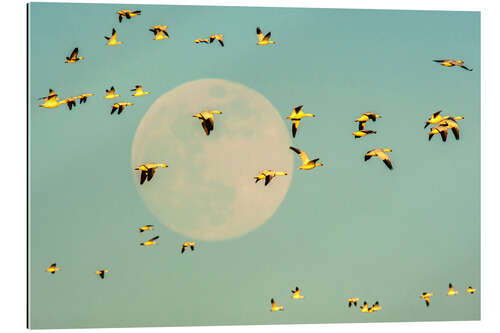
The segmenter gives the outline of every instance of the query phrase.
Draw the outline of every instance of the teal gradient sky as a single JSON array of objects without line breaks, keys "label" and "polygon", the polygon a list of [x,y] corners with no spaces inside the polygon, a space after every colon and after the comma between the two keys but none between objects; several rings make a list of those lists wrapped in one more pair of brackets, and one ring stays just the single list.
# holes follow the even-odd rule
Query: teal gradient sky
[{"label": "teal gradient sky", "polygon": [[[29,214],[30,324],[32,328],[56,328],[392,321],[476,320],[480,318],[480,295],[468,296],[464,290],[469,285],[480,287],[480,20],[479,12],[446,12],[214,7],[31,3],[29,10],[29,131]],[[303,104],[306,112],[316,113],[316,119],[305,119],[293,144],[325,162],[325,166],[311,171],[294,171],[291,186],[281,206],[263,226],[238,238],[217,242],[203,242],[193,255],[180,257],[179,246],[186,238],[159,224],[136,191],[137,179],[130,168],[132,143],[139,121],[157,98],[185,82],[206,78],[218,78],[239,83],[264,95],[280,113],[284,122],[292,107]],[[429,143],[423,122],[439,108],[452,115],[462,115],[460,142],[450,136],[445,144],[436,136]],[[113,85],[123,97],[139,82],[152,94],[132,100],[135,105],[118,117],[109,116],[111,102],[103,99],[105,89]],[[71,112],[64,106],[53,110],[39,108],[37,98],[46,95],[50,87],[63,97],[89,92],[97,94]],[[384,117],[367,126],[378,133],[355,141],[350,133],[356,128],[353,120],[365,111],[375,111]],[[346,307],[346,299],[352,296],[383,304],[383,310],[369,315]],[[137,244],[144,239],[135,229],[141,224],[155,224],[161,243],[146,250]],[[390,147],[394,170],[390,172],[377,158],[363,163],[363,154],[376,147]],[[431,59],[460,58],[475,71],[441,67]],[[271,32],[277,46],[257,47],[255,33],[256,26]],[[192,40],[223,32],[226,45],[192,45]],[[155,24],[169,25],[170,40],[154,41],[148,29]],[[117,9],[142,9],[140,16],[118,24]],[[114,26],[125,45],[106,47],[105,38]],[[64,59],[77,46],[85,59],[82,63],[64,64]],[[273,296],[286,309],[282,313],[269,313],[269,299]],[[435,292],[430,309],[417,297],[423,290]],[[297,285],[303,289],[305,300],[292,301],[288,292]],[[102,281],[92,273],[100,267],[109,267],[111,273]],[[63,269],[53,276],[43,271],[54,261]],[[456,297],[445,297],[449,281],[461,291]]]}]

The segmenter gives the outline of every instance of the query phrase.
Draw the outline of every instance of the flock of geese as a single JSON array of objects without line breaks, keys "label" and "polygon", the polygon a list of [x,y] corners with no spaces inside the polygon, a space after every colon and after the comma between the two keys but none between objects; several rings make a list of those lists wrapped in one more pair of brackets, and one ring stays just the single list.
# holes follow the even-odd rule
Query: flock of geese
[{"label": "flock of geese", "polygon": [[[431,115],[425,123],[424,130],[430,124],[434,125],[428,134],[430,141],[434,134],[440,134],[443,142],[447,139],[448,130],[451,129],[456,140],[459,140],[459,127],[457,120],[465,118],[461,116],[441,116],[442,109]],[[60,99],[53,89],[49,89],[49,95],[41,98],[45,101],[39,107],[52,109],[66,104],[69,110],[76,106],[76,99],[81,104],[86,102],[88,97],[93,97],[94,93],[82,93],[81,95]],[[352,132],[355,140],[378,132],[365,128],[370,121],[374,122],[382,116],[373,112],[366,112],[353,121],[358,123],[358,131]],[[214,130],[215,116],[223,113],[219,110],[204,110],[192,116],[200,120],[202,128],[207,136]],[[303,112],[303,104],[292,109],[291,114],[285,118],[290,120],[292,137],[295,138],[302,120],[309,117],[314,119],[315,115]],[[140,185],[151,181],[158,168],[168,168],[166,163],[145,163],[133,169],[140,172]],[[298,155],[302,163],[297,169],[304,170],[310,170],[323,165],[318,158],[310,159],[306,152],[296,147],[289,148]],[[377,155],[389,169],[394,169],[391,160],[387,153],[393,150],[389,148],[376,148],[367,152],[363,157],[366,162]],[[266,187],[275,176],[286,176],[288,172],[265,169],[260,171],[254,178],[256,183],[263,180]],[[154,40],[161,40],[169,38],[166,25],[156,25],[149,29],[154,35]],[[257,45],[263,46],[277,43],[271,40],[271,31],[264,35],[261,29],[256,27]],[[216,40],[224,47],[223,34],[215,34],[208,37],[194,40],[194,44],[210,44]],[[117,14],[120,23],[124,18],[128,20],[141,14],[141,10],[119,10]],[[457,66],[469,71],[462,60],[433,60],[445,67]],[[359,312],[368,313],[380,311],[382,308],[378,300],[370,307],[365,300]],[[129,106],[134,104],[130,102],[118,102],[111,105],[111,114],[117,112],[118,116]],[[64,63],[76,63],[86,58],[79,56],[79,51],[76,47],[66,59]],[[107,46],[114,46],[124,44],[117,40],[117,31],[113,28],[110,37],[105,36]],[[112,85],[106,92],[104,99],[112,100],[120,96]],[[141,85],[135,85],[132,96],[137,97],[144,96],[150,93],[144,90]],[[181,245],[181,255],[189,248],[193,252],[197,242],[187,241]],[[304,298],[299,287],[291,290],[291,298],[298,301]],[[159,236],[155,236],[139,244],[146,247],[158,244]],[[418,296],[424,300],[427,308],[430,304],[430,297],[435,295],[431,292],[424,292]],[[284,311],[284,306],[277,305],[274,298],[271,298],[271,312]],[[347,300],[348,307],[357,307],[360,297],[352,297]],[[53,274],[61,270],[54,262],[45,272]],[[94,272],[103,280],[109,269],[102,268]],[[154,230],[154,226],[149,224],[139,228],[140,233]],[[447,295],[451,296],[459,294],[450,282]],[[465,291],[472,295],[477,291],[470,286]]]}]

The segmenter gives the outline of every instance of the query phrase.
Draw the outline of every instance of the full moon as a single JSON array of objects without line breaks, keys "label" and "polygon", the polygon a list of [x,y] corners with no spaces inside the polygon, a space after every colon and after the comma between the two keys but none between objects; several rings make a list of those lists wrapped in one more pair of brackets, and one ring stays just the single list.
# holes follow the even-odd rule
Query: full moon
[{"label": "full moon", "polygon": [[[239,237],[264,224],[274,213],[286,195],[293,175],[293,154],[290,150],[290,136],[284,120],[270,102],[259,93],[240,84],[218,79],[204,79],[185,83],[159,97],[143,117],[137,129],[132,147],[131,164],[133,168],[145,163],[166,163],[169,168],[159,168],[151,181],[140,185],[136,174],[137,190],[154,216],[169,228],[190,238],[209,241],[215,241]],[[214,130],[207,137],[200,123],[193,115],[207,109],[220,110],[223,114],[215,114]],[[276,176],[266,187],[262,181],[255,183],[254,177],[263,169],[288,172],[287,176]]]}]

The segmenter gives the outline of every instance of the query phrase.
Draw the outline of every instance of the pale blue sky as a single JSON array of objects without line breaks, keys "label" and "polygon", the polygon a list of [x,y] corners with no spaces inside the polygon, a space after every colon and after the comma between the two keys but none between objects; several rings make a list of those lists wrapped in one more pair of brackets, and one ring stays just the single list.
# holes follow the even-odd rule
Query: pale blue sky
[{"label": "pale blue sky", "polygon": [[[469,284],[479,287],[480,279],[480,16],[478,12],[440,12],[118,5],[31,3],[30,8],[30,115],[30,319],[32,328],[52,328],[387,321],[479,320],[480,295],[465,295],[464,290]],[[179,244],[186,238],[162,226],[150,213],[137,192],[130,165],[132,140],[140,120],[157,97],[185,82],[205,78],[219,78],[243,84],[265,96],[284,117],[299,103],[318,117],[305,120],[293,144],[322,159],[326,167],[308,172],[295,171],[289,191],[280,207],[265,225],[237,239],[202,243],[194,256],[179,257]],[[452,115],[463,115],[460,142],[450,136],[444,145],[437,136],[429,143],[423,122],[438,108]],[[112,85],[124,96],[139,82],[152,94],[133,101],[135,105],[120,118],[109,116],[111,102],[103,100],[104,90]],[[63,97],[90,91],[97,94],[71,112],[64,107],[52,110],[38,108],[38,97],[45,96],[50,87]],[[379,133],[354,141],[350,133],[355,129],[354,119],[365,111],[376,111],[384,117],[369,125]],[[135,229],[140,224],[155,224],[162,243],[145,251],[137,245],[142,238]],[[346,308],[345,299],[351,296],[382,303],[383,311],[367,315]],[[377,147],[392,147],[393,172],[389,172],[379,160],[362,161],[364,152]],[[192,40],[214,33],[224,33],[226,47],[193,45]],[[431,60],[445,58],[463,59],[474,71],[441,67]],[[271,32],[277,45],[262,48],[256,45],[255,26]],[[171,39],[153,42],[149,26],[167,24]],[[123,8],[142,9],[142,15],[118,24],[116,11]],[[124,45],[112,48],[105,45],[105,38],[115,26]],[[76,45],[86,60],[77,64],[64,64],[64,59]],[[302,286],[306,297],[300,305],[289,298],[289,291],[296,285]],[[437,294],[428,310],[417,296],[426,289]],[[274,297],[286,307],[283,313],[269,313],[269,297]],[[453,298],[443,296],[451,280],[462,292]],[[102,282],[92,273],[103,265],[112,271]],[[52,277],[43,271],[54,261],[63,269]]]}]

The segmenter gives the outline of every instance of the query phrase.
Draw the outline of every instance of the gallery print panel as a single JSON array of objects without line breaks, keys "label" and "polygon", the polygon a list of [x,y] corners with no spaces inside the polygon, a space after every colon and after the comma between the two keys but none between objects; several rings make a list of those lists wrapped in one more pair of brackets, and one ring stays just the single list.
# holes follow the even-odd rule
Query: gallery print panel
[{"label": "gallery print panel", "polygon": [[30,3],[28,7],[29,251],[29,328],[39,329],[384,322],[463,321],[480,320],[480,12],[204,6],[121,4]]}]

